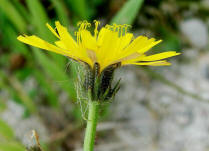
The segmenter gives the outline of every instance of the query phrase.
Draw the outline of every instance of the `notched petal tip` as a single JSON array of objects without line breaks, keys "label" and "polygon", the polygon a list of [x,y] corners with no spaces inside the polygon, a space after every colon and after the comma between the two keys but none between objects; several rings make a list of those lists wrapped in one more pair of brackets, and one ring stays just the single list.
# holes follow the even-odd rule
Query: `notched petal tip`
[{"label": "notched petal tip", "polygon": [[26,40],[28,36],[26,35],[19,35],[17,38],[17,40],[25,43],[25,39]]},{"label": "notched petal tip", "polygon": [[176,52],[176,56],[179,55],[183,54],[182,53]]},{"label": "notched petal tip", "polygon": [[17,40],[21,41],[19,40],[24,36],[20,35],[17,37]]},{"label": "notched petal tip", "polygon": [[155,40],[155,43],[159,44],[160,43],[164,40],[161,39],[159,40]]},{"label": "notched petal tip", "polygon": [[60,24],[60,22],[59,21],[55,21],[55,24]]},{"label": "notched petal tip", "polygon": [[55,29],[53,28],[52,27],[50,24],[46,23],[47,28],[58,38],[60,38],[60,37],[57,31],[55,30],[56,28]]}]

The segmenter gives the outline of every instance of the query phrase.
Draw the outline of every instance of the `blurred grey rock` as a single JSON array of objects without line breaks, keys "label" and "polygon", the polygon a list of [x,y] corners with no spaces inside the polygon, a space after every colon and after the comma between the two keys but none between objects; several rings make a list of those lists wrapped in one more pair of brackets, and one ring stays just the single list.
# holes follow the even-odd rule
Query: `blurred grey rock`
[{"label": "blurred grey rock", "polygon": [[198,49],[190,48],[186,48],[188,49],[184,49],[182,54],[184,58],[190,61],[192,61],[198,57],[196,56],[199,56],[200,51]]},{"label": "blurred grey rock", "polygon": [[14,130],[16,137],[20,140],[21,140],[24,145],[29,146],[33,143],[31,139],[31,134],[32,130],[36,130],[39,136],[41,141],[47,141],[47,140],[49,136],[48,132],[46,128],[39,118],[35,116],[27,117],[29,118],[24,118],[24,108],[20,105],[16,103],[13,101],[8,101],[7,104],[7,109],[0,114],[0,116],[4,121],[8,123],[10,127]]},{"label": "blurred grey rock", "polygon": [[204,22],[199,19],[194,18],[192,19],[186,20],[181,22],[180,24],[180,28],[182,32],[190,41],[195,47],[201,48],[205,48],[207,46],[209,38],[208,40],[208,30],[207,26]]},{"label": "blurred grey rock", "polygon": [[[114,102],[115,103],[117,104],[114,108],[116,114],[112,115],[115,117],[113,118],[122,119],[126,119],[126,115],[128,118],[132,117],[128,114],[132,114],[131,113],[134,105],[138,106],[139,104],[139,100],[143,101],[146,95],[146,89],[144,89],[140,86],[142,85],[136,75],[134,71],[135,68],[126,68],[124,69],[120,69],[120,71],[118,70],[115,77],[123,79],[121,81],[121,87],[119,91],[120,92],[116,94],[116,98]],[[121,112],[125,113],[126,114],[121,114]]]},{"label": "blurred grey rock", "polygon": [[24,113],[24,108],[16,103],[12,100],[8,100],[10,101],[7,101],[7,109],[3,111],[0,115],[2,118],[3,119],[11,126],[13,126],[18,123],[19,119],[20,121]]}]

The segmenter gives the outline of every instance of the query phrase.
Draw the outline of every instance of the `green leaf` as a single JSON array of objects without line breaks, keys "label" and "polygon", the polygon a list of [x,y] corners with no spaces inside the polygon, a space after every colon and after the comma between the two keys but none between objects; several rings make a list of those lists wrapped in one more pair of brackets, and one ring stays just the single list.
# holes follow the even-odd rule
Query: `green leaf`
[{"label": "green leaf", "polygon": [[18,143],[14,142],[1,142],[0,145],[0,151],[25,151],[25,147],[22,145]]},{"label": "green leaf", "polygon": [[27,22],[30,22],[31,20],[31,16],[30,15],[24,6],[23,4],[22,6],[22,2],[21,4],[19,0],[11,0],[12,3],[20,14],[22,15],[25,20],[27,20]]},{"label": "green leaf", "polygon": [[12,49],[13,52],[20,53],[27,57],[30,57],[30,54],[26,46],[27,45],[25,45],[22,43],[21,43],[16,39],[18,35],[16,31],[15,32],[14,28],[12,28],[11,24],[7,23],[7,24],[5,23],[6,26],[1,25],[1,22],[0,24],[0,28],[4,31],[4,35],[2,36],[7,40],[5,40],[7,43],[6,48],[8,45],[8,47]]},{"label": "green leaf", "polygon": [[15,138],[13,131],[8,124],[1,119],[0,120],[0,136],[4,136],[2,137],[8,140],[11,140]]},{"label": "green leaf", "polygon": [[88,4],[86,0],[66,0],[71,8],[78,17],[79,15],[79,19],[82,20],[88,20],[90,17],[91,9],[90,11],[88,7],[87,3]]},{"label": "green leaf", "polygon": [[139,10],[141,7],[144,0],[131,0],[127,1],[124,5],[119,11],[113,18],[110,23],[113,24],[113,23],[120,24],[129,24],[131,25],[134,21],[139,11]]},{"label": "green leaf", "polygon": [[67,13],[67,8],[65,6],[63,1],[61,0],[57,1],[59,0],[50,0],[55,8],[55,10],[57,14],[59,21],[65,26],[69,26],[69,19]]},{"label": "green leaf", "polygon": [[0,0],[0,8],[9,19],[15,26],[19,31],[24,32],[26,31],[26,23],[24,19],[19,13],[16,9],[11,3],[9,0]]}]

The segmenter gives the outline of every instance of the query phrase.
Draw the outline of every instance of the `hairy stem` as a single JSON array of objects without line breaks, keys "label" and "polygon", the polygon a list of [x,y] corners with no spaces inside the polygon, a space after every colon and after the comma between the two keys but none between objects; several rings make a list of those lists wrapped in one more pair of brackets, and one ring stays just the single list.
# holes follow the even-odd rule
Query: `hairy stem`
[{"label": "hairy stem", "polygon": [[91,101],[89,104],[89,109],[88,118],[86,130],[85,134],[84,145],[84,151],[93,151],[94,147],[95,137],[96,132],[96,128],[98,116],[98,110],[99,106],[97,101]]}]

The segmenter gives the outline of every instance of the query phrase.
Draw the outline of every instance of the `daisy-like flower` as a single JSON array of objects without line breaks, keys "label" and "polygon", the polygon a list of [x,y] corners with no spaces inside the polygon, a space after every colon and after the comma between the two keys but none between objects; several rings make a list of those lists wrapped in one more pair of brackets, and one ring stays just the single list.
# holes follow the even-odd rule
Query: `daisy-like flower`
[{"label": "daisy-like flower", "polygon": [[58,39],[54,45],[49,43],[34,35],[30,36],[25,35],[23,36],[19,36],[17,39],[22,42],[36,47],[57,53],[68,57],[79,62],[82,62],[88,65],[90,72],[87,72],[86,77],[84,83],[85,90],[91,89],[92,96],[94,100],[108,100],[114,96],[119,89],[119,81],[112,89],[111,85],[113,77],[113,73],[116,68],[120,66],[133,65],[141,65],[160,66],[169,65],[171,64],[164,59],[181,54],[174,51],[170,51],[156,54],[152,55],[146,55],[146,52],[151,48],[161,42],[161,40],[157,40],[157,41],[153,38],[148,38],[144,36],[139,36],[136,38],[134,38],[133,34],[127,31],[129,25],[107,25],[98,30],[99,22],[95,21],[94,35],[87,29],[92,25],[86,21],[80,22],[78,24],[79,28],[76,34],[77,40],[74,40],[72,36],[69,33],[66,27],[63,27],[57,20],[55,23],[56,27],[55,29],[51,27],[48,23],[46,25],[49,29]]},{"label": "daisy-like flower", "polygon": [[80,27],[76,33],[77,40],[74,40],[68,31],[66,27],[64,27],[57,21],[55,24],[57,29],[53,29],[49,24],[46,24],[49,29],[58,39],[55,43],[55,45],[49,43],[34,35],[30,36],[25,35],[23,36],[19,36],[17,39],[22,42],[36,47],[57,53],[66,56],[75,60],[87,63],[93,69],[94,64],[98,63],[100,67],[100,73],[107,67],[113,64],[118,63],[122,66],[129,65],[143,65],[158,66],[171,65],[165,59],[169,57],[175,56],[180,54],[174,51],[170,51],[147,56],[146,53],[149,49],[161,42],[161,40],[157,40],[157,41],[153,38],[148,38],[144,36],[139,36],[135,39],[132,33],[127,32],[128,25],[107,25],[98,30],[99,21],[95,21],[94,35],[92,35],[90,31],[86,29],[92,25],[86,21],[81,22],[78,24]]}]

